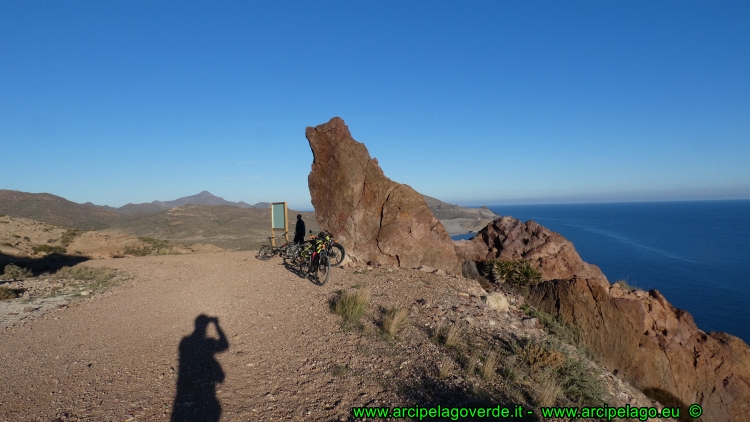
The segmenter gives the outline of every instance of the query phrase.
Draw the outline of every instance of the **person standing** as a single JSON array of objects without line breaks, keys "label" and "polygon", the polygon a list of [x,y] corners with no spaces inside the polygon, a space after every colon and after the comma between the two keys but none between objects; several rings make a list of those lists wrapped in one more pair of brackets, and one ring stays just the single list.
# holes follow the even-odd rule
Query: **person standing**
[{"label": "person standing", "polygon": [[295,229],[294,244],[302,244],[305,240],[305,224],[302,218],[301,214],[297,214],[297,220]]}]

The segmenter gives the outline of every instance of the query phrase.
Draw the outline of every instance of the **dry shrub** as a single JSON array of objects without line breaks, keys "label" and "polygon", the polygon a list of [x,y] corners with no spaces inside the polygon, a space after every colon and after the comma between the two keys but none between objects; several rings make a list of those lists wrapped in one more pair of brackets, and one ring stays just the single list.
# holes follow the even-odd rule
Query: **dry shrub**
[{"label": "dry shrub", "polygon": [[490,351],[486,358],[483,366],[481,371],[481,375],[483,379],[488,380],[494,377],[496,367],[497,363],[497,355],[494,351]]},{"label": "dry shrub", "polygon": [[7,280],[23,280],[27,278],[32,277],[32,273],[29,269],[20,267],[14,264],[9,264],[5,266],[3,275],[0,278]]},{"label": "dry shrub", "polygon": [[0,300],[6,300],[13,299],[17,297],[16,292],[12,289],[5,287],[0,287]]},{"label": "dry shrub", "polygon": [[521,348],[520,359],[529,366],[531,375],[537,374],[541,370],[549,368],[554,369],[561,365],[565,359],[565,356],[559,351],[551,347],[550,345],[532,341],[529,341]]},{"label": "dry shrub", "polygon": [[338,299],[334,301],[332,308],[334,313],[343,317],[343,325],[349,325],[356,324],[364,314],[368,305],[370,297],[370,289],[366,287],[364,288],[342,292]]},{"label": "dry shrub", "polygon": [[71,279],[86,281],[90,281],[102,283],[112,280],[117,274],[115,270],[108,268],[96,268],[79,265],[80,266],[68,267],[63,267],[55,273],[55,276],[60,278]]},{"label": "dry shrub", "polygon": [[395,336],[402,326],[406,319],[408,315],[408,310],[403,308],[395,308],[389,310],[386,314],[382,324],[384,331],[385,331],[392,336]]}]

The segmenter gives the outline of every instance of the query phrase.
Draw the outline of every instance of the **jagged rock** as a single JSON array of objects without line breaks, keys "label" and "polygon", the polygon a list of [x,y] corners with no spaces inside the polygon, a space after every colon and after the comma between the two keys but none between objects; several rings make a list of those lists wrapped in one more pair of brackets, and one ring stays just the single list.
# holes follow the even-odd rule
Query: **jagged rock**
[{"label": "jagged rock", "polygon": [[696,403],[703,407],[703,420],[718,421],[732,421],[745,420],[750,413],[750,347],[740,339],[725,333],[705,333],[697,328],[689,312],[675,308],[657,291],[625,291],[618,285],[611,285],[603,278],[586,279],[578,277],[570,280],[556,280],[544,282],[532,287],[529,300],[540,309],[559,316],[581,328],[584,341],[608,368],[666,406],[680,406],[687,415],[687,406]]},{"label": "jagged rock", "polygon": [[451,239],[441,224],[433,215],[422,196],[408,185],[396,183],[385,176],[375,159],[370,157],[365,145],[354,140],[342,119],[335,117],[326,124],[306,128],[306,135],[312,150],[314,159],[308,181],[312,201],[320,227],[332,233],[346,248],[347,253],[354,261],[366,262],[377,260],[383,265],[399,267],[416,268],[424,265],[456,274],[461,270]]},{"label": "jagged rock", "polygon": [[471,240],[464,240],[455,242],[455,248],[459,257],[476,261],[484,261],[496,258],[507,260],[525,259],[529,261],[541,271],[542,280],[563,279],[569,279],[574,276],[596,278],[604,278],[598,267],[584,262],[580,257],[570,241],[533,221],[522,222],[512,217],[502,217],[490,223]]},{"label": "jagged rock", "polygon": [[508,301],[503,293],[499,292],[494,292],[482,297],[488,308],[495,310],[498,312],[507,312],[509,309],[509,305]]}]

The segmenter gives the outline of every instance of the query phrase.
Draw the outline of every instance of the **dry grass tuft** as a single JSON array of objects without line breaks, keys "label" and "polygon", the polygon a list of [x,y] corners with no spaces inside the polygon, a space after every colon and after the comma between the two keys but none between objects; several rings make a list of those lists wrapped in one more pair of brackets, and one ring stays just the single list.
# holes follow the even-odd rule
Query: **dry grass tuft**
[{"label": "dry grass tuft", "polygon": [[395,308],[391,309],[387,312],[382,324],[383,330],[392,336],[396,335],[402,326],[406,319],[408,315],[408,310],[403,308]]},{"label": "dry grass tuft", "polygon": [[370,289],[366,287],[361,289],[344,291],[333,303],[332,310],[334,313],[343,317],[343,325],[352,325],[357,323],[365,313],[370,299]]},{"label": "dry grass tuft", "polygon": [[483,366],[481,370],[481,375],[483,379],[488,380],[494,377],[497,364],[497,355],[494,351],[490,351],[486,358]]},{"label": "dry grass tuft", "polygon": [[447,378],[451,376],[453,372],[453,362],[449,357],[445,356],[442,357],[437,366],[439,379],[443,379]]},{"label": "dry grass tuft", "polygon": [[540,407],[549,407],[555,405],[562,392],[562,389],[557,379],[550,374],[546,374],[540,381],[536,389],[537,402]]},{"label": "dry grass tuft", "polygon": [[450,347],[457,345],[460,338],[460,327],[458,324],[454,324],[448,329],[443,338],[445,346]]},{"label": "dry grass tuft", "polygon": [[474,375],[476,372],[477,367],[479,362],[479,358],[477,354],[472,354],[468,359],[466,365],[466,372],[470,375]]}]

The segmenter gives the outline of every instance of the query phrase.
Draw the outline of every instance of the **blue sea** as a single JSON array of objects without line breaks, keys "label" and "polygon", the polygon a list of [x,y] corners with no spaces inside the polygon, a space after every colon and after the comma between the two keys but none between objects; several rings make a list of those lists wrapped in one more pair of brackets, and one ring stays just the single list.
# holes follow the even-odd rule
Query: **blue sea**
[{"label": "blue sea", "polygon": [[[611,283],[624,279],[632,286],[647,290],[658,289],[675,307],[687,310],[693,317],[699,328],[705,331],[723,331],[737,336],[750,344],[750,201],[727,201],[663,202],[508,206],[489,206],[493,211],[502,216],[512,216],[522,221],[533,220],[550,229],[561,234],[572,242],[584,261],[598,265]],[[474,235],[462,235],[453,238],[468,238]]]}]

